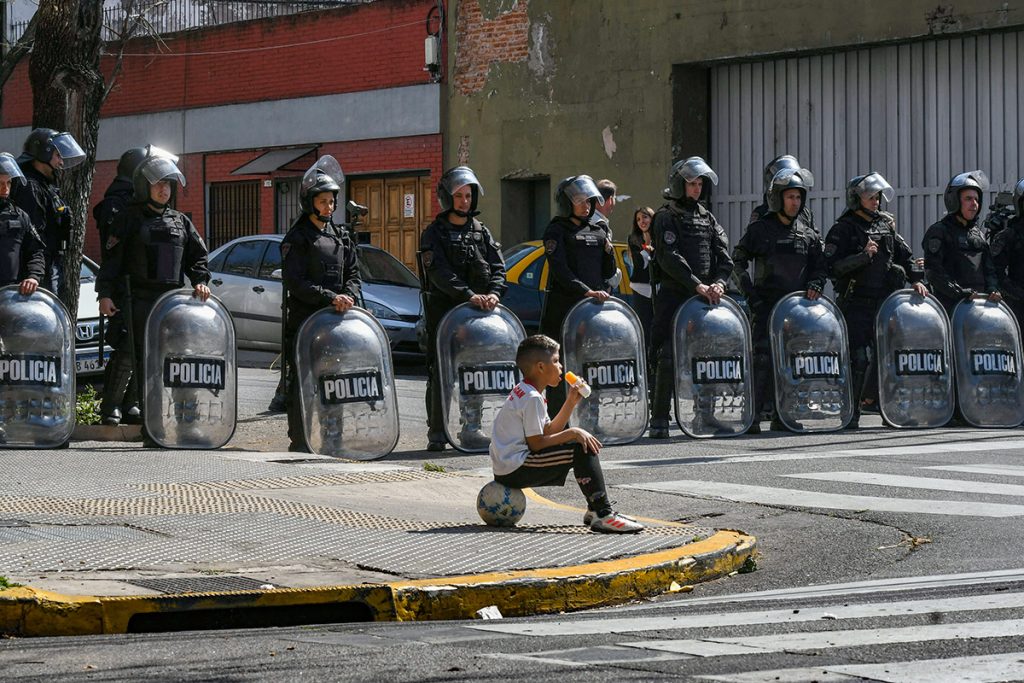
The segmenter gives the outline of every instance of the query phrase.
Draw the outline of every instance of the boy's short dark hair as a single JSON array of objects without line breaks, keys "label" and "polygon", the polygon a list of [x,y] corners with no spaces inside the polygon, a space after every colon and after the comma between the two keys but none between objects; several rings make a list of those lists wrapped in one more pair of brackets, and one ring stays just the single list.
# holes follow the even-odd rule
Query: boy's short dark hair
[{"label": "boy's short dark hair", "polygon": [[615,183],[609,179],[602,179],[596,183],[598,189],[601,194],[604,201],[606,201],[611,197],[617,195],[617,187]]},{"label": "boy's short dark hair", "polygon": [[548,362],[552,356],[559,352],[559,345],[557,341],[545,335],[537,334],[528,337],[520,343],[517,350],[516,363],[521,372],[525,373],[538,361]]}]

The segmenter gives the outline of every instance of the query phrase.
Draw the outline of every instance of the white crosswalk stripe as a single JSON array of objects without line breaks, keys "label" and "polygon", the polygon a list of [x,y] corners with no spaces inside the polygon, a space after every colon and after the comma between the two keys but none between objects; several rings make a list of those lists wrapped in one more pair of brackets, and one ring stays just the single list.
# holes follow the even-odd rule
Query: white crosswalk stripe
[{"label": "white crosswalk stripe", "polygon": [[782,475],[791,478],[828,481],[903,488],[934,490],[1024,497],[1024,485],[998,483],[908,476],[862,472],[838,471],[840,472],[819,472]]},{"label": "white crosswalk stripe", "polygon": [[[1024,605],[1024,594],[1018,581],[1017,590],[953,597],[939,596],[897,601],[883,599],[855,605],[847,602],[801,605],[796,609],[752,610],[699,614],[684,601],[669,615],[647,615],[636,617],[606,616],[581,620],[497,622],[467,625],[471,629],[498,634],[532,636],[542,645],[557,637],[611,635],[616,641],[587,647],[525,651],[485,656],[573,667],[614,665],[687,667],[687,661],[714,662],[718,671],[742,668],[738,673],[693,674],[687,679],[743,683],[766,681],[926,681],[933,683],[972,681],[980,683],[1022,679],[1024,675],[1024,652],[998,653],[998,649],[1024,636],[1024,619],[1014,617]],[[938,658],[917,644],[940,643],[966,643],[989,654]],[[755,657],[813,652],[820,666],[756,670],[758,663],[778,667],[778,659]],[[630,634],[656,631],[665,636],[677,630],[685,637],[648,640],[623,640]],[[841,594],[847,584],[818,587],[821,595]],[[903,620],[896,625],[877,627],[879,618]],[[949,577],[917,577],[913,580],[927,583],[930,578],[942,583]],[[768,625],[752,635],[742,635],[743,630]],[[923,653],[920,659],[909,658],[905,653],[916,650]],[[832,630],[821,630],[824,623]]]}]

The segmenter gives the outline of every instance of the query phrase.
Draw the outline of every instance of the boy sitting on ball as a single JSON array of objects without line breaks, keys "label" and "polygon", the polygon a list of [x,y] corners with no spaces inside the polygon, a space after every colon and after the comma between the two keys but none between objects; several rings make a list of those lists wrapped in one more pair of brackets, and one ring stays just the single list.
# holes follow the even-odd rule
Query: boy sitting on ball
[{"label": "boy sitting on ball", "polygon": [[516,362],[525,379],[515,386],[495,418],[490,448],[495,481],[508,487],[517,488],[563,485],[570,467],[587,501],[588,511],[583,520],[592,530],[607,533],[635,533],[644,529],[643,525],[628,517],[614,512],[608,499],[598,456],[601,444],[591,433],[579,428],[565,428],[573,409],[581,399],[580,390],[574,386],[570,388],[566,402],[553,420],[548,417],[544,392],[547,387],[558,386],[562,376],[558,342],[544,335],[532,335],[518,346]]}]

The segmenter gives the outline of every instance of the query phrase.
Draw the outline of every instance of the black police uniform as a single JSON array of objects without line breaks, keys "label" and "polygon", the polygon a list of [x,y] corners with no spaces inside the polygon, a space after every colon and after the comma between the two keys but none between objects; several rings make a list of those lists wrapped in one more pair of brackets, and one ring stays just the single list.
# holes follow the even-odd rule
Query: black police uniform
[{"label": "black police uniform", "polygon": [[651,227],[655,258],[652,268],[652,281],[659,287],[654,299],[654,309],[649,358],[657,365],[652,406],[652,429],[667,427],[674,384],[673,336],[672,322],[677,309],[688,299],[696,294],[696,286],[718,284],[724,288],[735,265],[730,257],[726,232],[713,215],[704,205],[691,199],[669,201],[656,212]]},{"label": "black police uniform", "polygon": [[[789,226],[781,220],[777,212],[772,212],[750,225],[734,249],[733,259],[743,292],[746,296],[752,313],[752,338],[754,349],[755,421],[759,420],[762,412],[774,406],[774,391],[772,359],[768,325],[772,309],[779,300],[793,291],[823,291],[828,277],[820,237],[816,230],[804,221],[802,211]],[[754,265],[754,276],[750,275],[747,268],[752,261]]]},{"label": "black police uniform", "polygon": [[[548,270],[546,297],[540,323],[540,332],[563,344],[562,325],[569,310],[584,298],[588,291],[608,291],[607,280],[616,273],[614,249],[606,222],[597,224],[564,216],[557,216],[547,225],[543,238]],[[549,416],[555,417],[566,400],[566,388],[561,382],[558,386],[548,388],[546,394]],[[564,362],[564,348],[560,355]]]},{"label": "black police uniform", "polygon": [[45,262],[44,247],[27,215],[7,198],[2,198],[0,202],[0,286],[19,284],[24,280],[31,278],[44,285]]},{"label": "black police uniform", "polygon": [[993,236],[990,246],[993,263],[997,273],[999,290],[1019,321],[1024,325],[1024,217],[1015,216],[1009,220],[1004,228]]},{"label": "black police uniform", "polygon": [[[131,350],[125,347],[128,338],[123,311],[124,307],[124,294],[121,287],[115,282],[115,289],[111,298],[120,311],[105,322],[104,343],[113,347],[104,372],[104,387],[101,413],[105,420],[119,421],[129,412],[137,411],[138,391],[131,365]],[[94,208],[93,212],[100,238],[102,260],[106,262],[110,250],[111,240],[115,218],[128,206],[133,194],[132,180],[118,176],[106,190],[104,197]],[[121,411],[121,418],[114,418],[116,411]],[[131,422],[137,421],[138,416],[132,415]]]},{"label": "black police uniform", "polygon": [[61,198],[59,188],[55,181],[47,177],[33,166],[31,161],[18,160],[26,180],[16,191],[12,191],[12,198],[15,204],[27,214],[44,245],[45,269],[45,279],[39,284],[56,292],[59,283],[53,281],[54,265],[60,264],[70,236],[70,214],[67,206]]},{"label": "black police uniform", "polygon": [[988,293],[999,291],[998,275],[989,250],[989,246],[976,222],[962,223],[957,213],[950,213],[927,229],[923,241],[925,256],[925,272],[929,283],[949,315],[957,303],[975,293]]},{"label": "black police uniform", "polygon": [[[767,199],[763,199],[765,200],[753,210],[748,222],[748,230],[750,225],[767,217],[775,212],[770,210],[767,203]],[[798,215],[798,217],[804,225],[810,227],[813,231],[817,232],[813,212],[805,202]]]},{"label": "black police uniform", "polygon": [[[454,307],[468,301],[476,294],[502,296],[507,289],[505,265],[500,249],[487,228],[475,218],[470,218],[465,225],[457,226],[448,221],[448,212],[443,212],[422,232],[420,245],[425,293],[425,321],[427,333],[426,359],[428,372],[426,398],[428,429],[428,443],[443,444],[446,440],[440,388],[436,331],[443,316]],[[474,438],[470,433],[464,440]]]},{"label": "black police uniform", "polygon": [[[347,230],[329,223],[322,231],[313,223],[308,215],[303,215],[293,225],[282,242],[283,276],[286,293],[285,353],[294,360],[296,337],[299,327],[310,315],[331,304],[337,295],[348,295],[358,304],[360,300],[361,282],[358,270],[356,248]],[[301,418],[298,382],[294,362],[288,363],[289,379],[286,383],[287,397],[288,432],[292,450],[308,450]]]},{"label": "black police uniform", "polygon": [[[170,208],[157,212],[147,205],[131,204],[115,217],[107,244],[109,251],[101,267],[96,286],[98,298],[121,296],[126,305],[121,310],[129,319],[125,324],[131,326],[134,356],[134,372],[140,387],[144,386],[143,358],[145,325],[149,314],[157,299],[165,293],[183,287],[186,274],[191,285],[208,284],[210,275],[207,265],[207,248],[191,220],[181,212]],[[144,440],[151,443],[143,427]],[[145,391],[140,391],[140,399],[144,398]]]},{"label": "black police uniform", "polygon": [[[847,325],[854,399],[852,427],[858,426],[862,398],[877,400],[877,378],[875,352],[875,319],[882,302],[894,291],[921,279],[921,274],[915,266],[911,248],[896,230],[895,219],[890,213],[878,212],[874,217],[862,210],[847,209],[826,236],[825,255],[830,275],[834,280],[838,306],[844,315]],[[864,251],[870,239],[879,247],[874,257]]]}]

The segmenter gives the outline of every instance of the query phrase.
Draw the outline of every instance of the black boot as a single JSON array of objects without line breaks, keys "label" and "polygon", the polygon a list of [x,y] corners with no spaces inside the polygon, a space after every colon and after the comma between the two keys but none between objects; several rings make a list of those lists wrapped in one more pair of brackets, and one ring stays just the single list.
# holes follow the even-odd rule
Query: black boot
[{"label": "black boot", "polygon": [[112,353],[104,372],[104,385],[100,410],[103,424],[113,426],[120,424],[122,417],[121,409],[132,374],[132,366],[131,359],[123,352],[116,350]]},{"label": "black boot", "polygon": [[122,418],[122,423],[130,425],[139,425],[142,421],[142,417],[139,402],[139,395],[137,379],[133,372],[126,389],[121,408]]},{"label": "black boot", "polygon": [[669,419],[673,394],[674,374],[673,362],[669,359],[659,359],[655,376],[651,415],[651,422],[648,436],[653,439],[669,439]]}]

